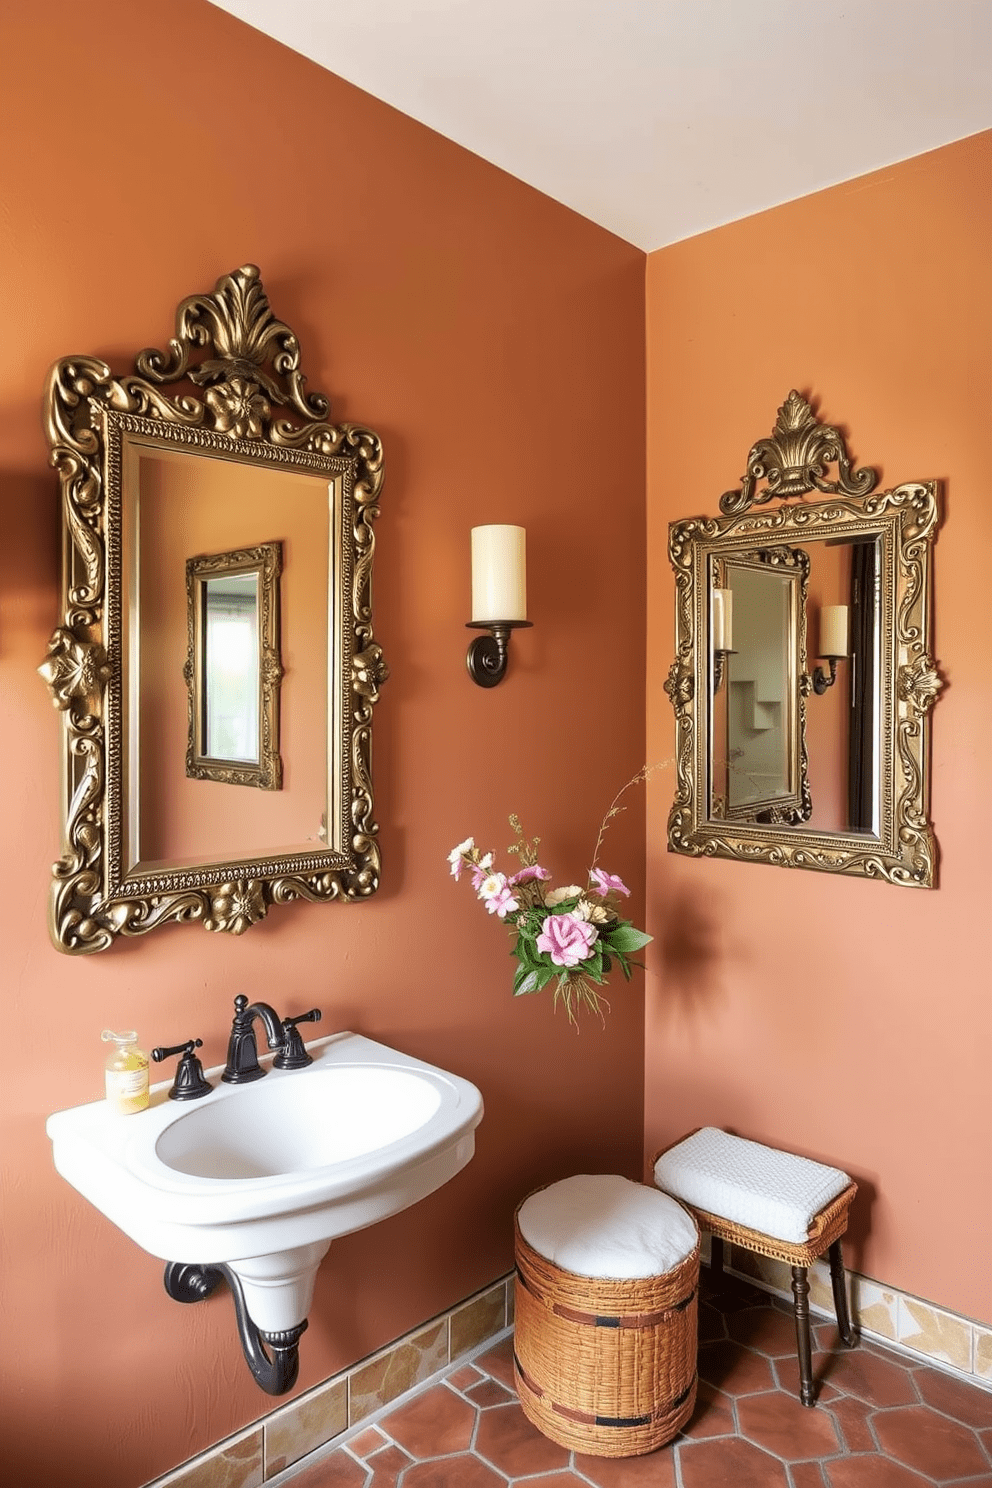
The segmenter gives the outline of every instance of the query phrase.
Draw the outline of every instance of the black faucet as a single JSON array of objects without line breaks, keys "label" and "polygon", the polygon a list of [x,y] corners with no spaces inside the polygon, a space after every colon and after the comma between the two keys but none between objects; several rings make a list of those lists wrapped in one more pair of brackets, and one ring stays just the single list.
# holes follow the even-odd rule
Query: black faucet
[{"label": "black faucet", "polygon": [[262,1078],[267,1072],[258,1064],[256,1037],[253,1024],[255,1018],[260,1016],[265,1026],[269,1050],[281,1050],[286,1042],[286,1033],[282,1021],[271,1006],[264,1002],[249,1004],[246,996],[240,994],[234,999],[235,1013],[229,1043],[226,1067],[221,1077],[224,1083],[248,1083]]}]

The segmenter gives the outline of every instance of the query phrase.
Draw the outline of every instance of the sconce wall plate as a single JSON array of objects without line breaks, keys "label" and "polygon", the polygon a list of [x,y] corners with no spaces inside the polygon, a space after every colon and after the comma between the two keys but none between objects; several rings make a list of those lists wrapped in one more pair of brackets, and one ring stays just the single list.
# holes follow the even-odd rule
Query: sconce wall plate
[{"label": "sconce wall plate", "polygon": [[516,628],[531,628],[532,622],[525,620],[468,622],[466,628],[485,630],[489,634],[477,636],[469,646],[466,659],[468,669],[472,678],[478,685],[489,688],[496,686],[505,674],[508,662],[508,650],[509,632]]}]

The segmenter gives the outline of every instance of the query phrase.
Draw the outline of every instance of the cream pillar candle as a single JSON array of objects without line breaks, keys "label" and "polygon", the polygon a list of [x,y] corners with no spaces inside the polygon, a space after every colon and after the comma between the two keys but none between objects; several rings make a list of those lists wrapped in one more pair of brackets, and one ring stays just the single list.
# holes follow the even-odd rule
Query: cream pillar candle
[{"label": "cream pillar candle", "polygon": [[503,525],[474,527],[471,531],[472,570],[472,622],[523,621],[527,619],[525,529],[519,526]]},{"label": "cream pillar candle", "polygon": [[848,607],[844,605],[821,606],[820,615],[820,643],[818,655],[825,657],[838,657],[848,655],[849,650],[848,633]]},{"label": "cream pillar candle", "polygon": [[728,588],[718,589],[712,591],[712,647],[714,651],[729,651],[733,649],[732,636],[733,592]]}]

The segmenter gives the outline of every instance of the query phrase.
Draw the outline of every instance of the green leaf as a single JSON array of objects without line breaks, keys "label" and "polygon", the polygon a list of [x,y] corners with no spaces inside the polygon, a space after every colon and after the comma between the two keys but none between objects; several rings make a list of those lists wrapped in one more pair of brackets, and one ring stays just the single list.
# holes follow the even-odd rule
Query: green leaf
[{"label": "green leaf", "polygon": [[608,947],[615,951],[628,954],[636,951],[651,941],[653,937],[638,930],[633,925],[626,923],[621,923],[603,937]]},{"label": "green leaf", "polygon": [[513,986],[513,996],[519,996],[539,990],[538,985],[538,972],[529,969],[522,964],[515,974]]}]

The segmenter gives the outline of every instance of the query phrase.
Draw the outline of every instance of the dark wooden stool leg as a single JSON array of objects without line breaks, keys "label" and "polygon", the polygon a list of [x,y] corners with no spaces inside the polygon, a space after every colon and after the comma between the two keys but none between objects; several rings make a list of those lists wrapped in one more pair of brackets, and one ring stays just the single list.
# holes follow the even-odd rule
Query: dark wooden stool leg
[{"label": "dark wooden stool leg", "polygon": [[812,1354],[808,1299],[809,1291],[807,1267],[794,1264],[792,1268],[792,1282],[800,1379],[800,1398],[803,1406],[813,1407],[815,1403],[812,1373]]},{"label": "dark wooden stool leg", "polygon": [[847,1296],[842,1250],[842,1243],[839,1238],[829,1247],[829,1259],[833,1296],[839,1333],[844,1344],[848,1347],[854,1347],[857,1342],[857,1334],[851,1322]]},{"label": "dark wooden stool leg", "polygon": [[713,1276],[722,1274],[724,1257],[723,1239],[711,1233],[710,1264],[710,1269]]}]

